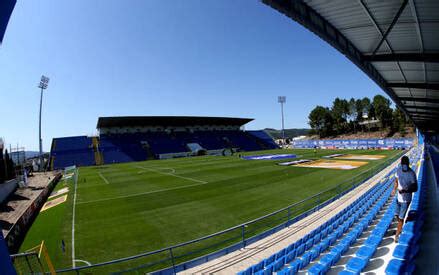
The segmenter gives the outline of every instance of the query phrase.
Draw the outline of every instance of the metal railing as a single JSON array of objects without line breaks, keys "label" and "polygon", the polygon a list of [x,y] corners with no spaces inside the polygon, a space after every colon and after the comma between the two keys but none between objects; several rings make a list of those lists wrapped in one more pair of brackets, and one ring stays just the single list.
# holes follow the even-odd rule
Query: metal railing
[{"label": "metal railing", "polygon": [[300,201],[261,217],[216,233],[186,242],[157,250],[143,253],[136,255],[91,265],[65,269],[57,270],[58,273],[74,273],[78,274],[87,273],[115,273],[119,274],[133,272],[150,272],[160,270],[157,273],[167,274],[181,271],[226,254],[246,246],[280,230],[300,220],[325,206],[365,182],[372,177],[399,158],[405,152],[401,150],[401,153],[333,187]]}]

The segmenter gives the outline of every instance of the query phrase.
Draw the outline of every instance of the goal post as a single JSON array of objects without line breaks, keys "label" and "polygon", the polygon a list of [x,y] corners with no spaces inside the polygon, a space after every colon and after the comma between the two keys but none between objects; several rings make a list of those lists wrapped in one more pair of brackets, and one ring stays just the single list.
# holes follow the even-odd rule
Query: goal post
[{"label": "goal post", "polygon": [[46,247],[43,240],[39,245],[26,251],[27,252],[16,254],[11,256],[15,270],[16,270],[17,274],[44,274],[48,273],[52,275],[56,274],[56,272],[49,255]]}]

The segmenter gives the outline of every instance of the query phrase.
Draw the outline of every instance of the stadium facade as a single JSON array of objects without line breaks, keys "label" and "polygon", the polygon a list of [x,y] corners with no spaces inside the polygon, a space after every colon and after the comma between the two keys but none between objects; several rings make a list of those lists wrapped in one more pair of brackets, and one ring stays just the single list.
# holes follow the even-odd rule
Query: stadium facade
[{"label": "stadium facade", "polygon": [[56,138],[52,141],[50,157],[50,169],[58,169],[73,165],[80,166],[86,166],[147,160],[152,159],[163,159],[207,154],[212,155],[219,155],[239,151],[250,151],[279,148],[270,136],[263,131],[244,131],[242,127],[253,119],[244,118],[210,117],[166,116],[139,116],[135,117],[100,117],[97,122],[98,136],[79,136]]}]

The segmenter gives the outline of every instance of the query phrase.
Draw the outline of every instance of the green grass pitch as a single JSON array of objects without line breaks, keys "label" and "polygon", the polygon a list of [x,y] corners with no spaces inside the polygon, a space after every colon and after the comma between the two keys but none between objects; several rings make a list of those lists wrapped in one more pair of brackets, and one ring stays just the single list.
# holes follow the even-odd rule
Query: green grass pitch
[{"label": "green grass pitch", "polygon": [[[368,164],[352,170],[339,170],[283,166],[275,165],[280,160],[243,160],[236,156],[210,156],[139,162],[80,168],[75,207],[75,259],[95,263],[116,259],[177,244],[217,232],[259,217],[297,202],[354,177],[358,181],[367,176],[364,172],[382,166],[402,153],[397,151],[329,150],[318,150],[316,155],[313,150],[296,149],[243,153],[249,155],[276,153],[293,153],[302,158],[317,158],[336,153],[373,154],[387,155],[383,160],[368,161]],[[21,247],[22,252],[44,240],[56,269],[72,267],[72,216],[74,187],[72,181],[62,181],[56,186],[55,190],[68,186],[70,190],[66,202],[40,213],[27,235]],[[148,259],[142,259],[129,265],[144,263]],[[85,265],[85,262],[76,262],[77,266]],[[62,250],[62,239],[65,243],[65,251]],[[184,253],[183,249],[177,253]]]}]

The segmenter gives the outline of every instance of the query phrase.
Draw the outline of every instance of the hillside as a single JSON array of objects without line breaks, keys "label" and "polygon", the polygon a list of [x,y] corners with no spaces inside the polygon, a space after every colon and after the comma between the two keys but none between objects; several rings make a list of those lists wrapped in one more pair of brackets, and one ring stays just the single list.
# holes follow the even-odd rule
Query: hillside
[{"label": "hillside", "polygon": [[[294,128],[290,129],[285,129],[285,137],[287,138],[291,138],[304,135],[308,135],[310,130],[311,129],[297,128]],[[270,135],[275,139],[283,138],[282,137],[282,131],[280,130],[275,129],[271,128],[267,128],[263,130],[268,133]]]},{"label": "hillside", "polygon": [[323,138],[319,138],[319,136],[317,135],[310,136],[310,137],[306,139],[326,139],[324,140],[333,139],[363,139],[384,138],[400,138],[405,137],[410,138],[414,138],[417,136],[416,135],[413,128],[411,127],[407,127],[405,131],[407,132],[403,135],[399,132],[394,133],[392,134],[389,130],[385,130],[368,132],[362,132],[343,134],[335,136]]}]

